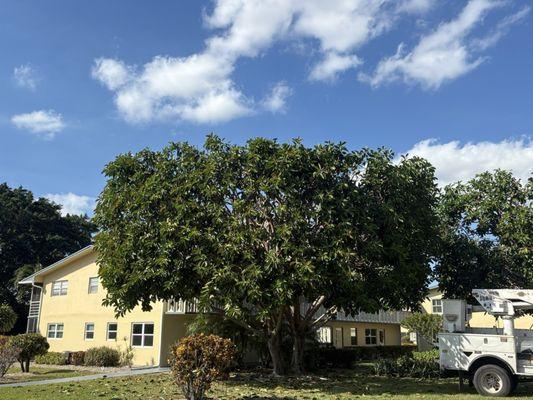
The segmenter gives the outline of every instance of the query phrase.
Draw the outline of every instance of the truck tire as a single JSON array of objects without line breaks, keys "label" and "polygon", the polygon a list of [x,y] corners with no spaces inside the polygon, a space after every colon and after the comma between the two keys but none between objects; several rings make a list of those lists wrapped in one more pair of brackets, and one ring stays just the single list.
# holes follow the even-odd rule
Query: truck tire
[{"label": "truck tire", "polygon": [[507,370],[497,365],[489,364],[482,366],[475,371],[473,382],[476,389],[480,395],[492,397],[503,397],[509,395],[512,389],[512,379]]}]

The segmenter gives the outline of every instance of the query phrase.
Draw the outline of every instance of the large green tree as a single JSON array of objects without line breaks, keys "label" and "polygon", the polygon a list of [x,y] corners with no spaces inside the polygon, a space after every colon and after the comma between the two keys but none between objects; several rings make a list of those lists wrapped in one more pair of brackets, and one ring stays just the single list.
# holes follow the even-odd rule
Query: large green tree
[{"label": "large green tree", "polygon": [[441,197],[439,211],[442,224],[442,251],[435,270],[441,288],[448,297],[470,298],[472,288],[533,288],[533,180],[522,182],[507,171],[497,170],[492,173],[486,172],[478,175],[468,182],[452,184],[445,188]]},{"label": "large green tree", "polygon": [[19,278],[25,273],[31,273],[40,268],[46,266],[87,245],[91,242],[91,236],[95,231],[95,227],[86,216],[68,215],[62,216],[60,212],[60,206],[44,198],[35,198],[31,192],[22,188],[11,188],[5,183],[0,185],[0,282],[4,282],[0,289],[0,303],[7,303],[13,306],[19,316],[17,324],[19,331],[23,327],[26,317],[25,303],[27,299],[27,291],[17,287],[15,276]]},{"label": "large green tree", "polygon": [[287,144],[260,138],[249,140],[245,146],[232,145],[210,135],[201,149],[182,143],[173,143],[161,151],[144,150],[136,154],[122,154],[105,167],[107,183],[99,199],[94,218],[101,230],[96,239],[102,281],[107,290],[106,302],[122,314],[140,303],[147,310],[153,300],[198,297],[201,305],[213,308],[267,342],[276,374],[286,371],[281,354],[282,331],[287,329],[293,340],[292,368],[296,372],[301,372],[305,337],[334,316],[340,308],[346,313],[415,307],[423,296],[437,234],[435,208],[436,190],[433,167],[419,158],[403,159],[396,164],[390,151],[350,151],[342,144],[327,143],[309,148],[297,140]]}]

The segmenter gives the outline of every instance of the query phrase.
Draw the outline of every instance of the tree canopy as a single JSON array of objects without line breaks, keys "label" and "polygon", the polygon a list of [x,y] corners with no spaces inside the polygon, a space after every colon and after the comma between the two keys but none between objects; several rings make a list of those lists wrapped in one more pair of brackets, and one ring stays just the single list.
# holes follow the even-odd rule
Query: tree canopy
[{"label": "tree canopy", "polygon": [[95,225],[90,222],[87,216],[70,215],[62,216],[60,212],[60,206],[44,198],[36,199],[30,191],[22,188],[11,189],[6,183],[0,185],[0,281],[5,283],[0,289],[0,302],[11,304],[19,314],[18,323],[24,324],[26,315],[23,306],[25,300],[23,295],[16,298],[19,289],[13,279],[17,273],[18,269],[24,267],[26,272],[35,270],[48,265],[85,246],[91,242],[91,236],[95,231]]},{"label": "tree canopy", "polygon": [[478,175],[468,182],[449,185],[444,189],[440,203],[439,212],[442,223],[442,250],[435,270],[440,286],[448,297],[470,298],[472,288],[533,288],[533,180],[523,183],[509,172],[496,169],[494,173],[486,172]]},{"label": "tree canopy", "polygon": [[260,138],[250,140],[243,146],[232,145],[210,135],[201,149],[185,143],[172,143],[161,151],[144,150],[138,153],[121,155],[106,166],[104,172],[108,179],[97,206],[94,219],[101,230],[96,239],[102,281],[107,290],[106,304],[114,306],[118,313],[123,313],[140,304],[147,310],[152,301],[171,298],[200,299],[200,303],[218,309],[228,318],[267,338],[276,371],[282,371],[275,359],[281,330],[287,326],[295,341],[296,365],[302,360],[304,336],[328,320],[340,308],[349,313],[416,307],[422,298],[430,271],[429,264],[434,251],[438,225],[435,212],[437,190],[432,165],[419,158],[403,159],[394,164],[392,152],[385,150],[349,151],[344,144],[327,143],[306,148],[298,139],[289,144]]}]

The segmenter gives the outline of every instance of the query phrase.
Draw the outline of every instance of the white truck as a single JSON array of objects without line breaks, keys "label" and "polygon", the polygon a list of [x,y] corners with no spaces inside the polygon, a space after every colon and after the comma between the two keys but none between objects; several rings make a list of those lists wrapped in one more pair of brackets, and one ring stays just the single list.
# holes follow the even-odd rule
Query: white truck
[{"label": "white truck", "polygon": [[[514,329],[514,318],[521,315],[524,311],[533,310],[533,290],[497,289],[475,289],[471,292],[481,306],[468,306],[464,300],[442,300],[444,332],[439,334],[438,339],[440,355],[440,370],[458,372],[461,384],[465,376],[481,395],[496,397],[506,396],[513,392],[521,378],[533,377],[533,331]],[[503,321],[503,328],[469,328],[468,323],[472,311],[485,311]]]}]

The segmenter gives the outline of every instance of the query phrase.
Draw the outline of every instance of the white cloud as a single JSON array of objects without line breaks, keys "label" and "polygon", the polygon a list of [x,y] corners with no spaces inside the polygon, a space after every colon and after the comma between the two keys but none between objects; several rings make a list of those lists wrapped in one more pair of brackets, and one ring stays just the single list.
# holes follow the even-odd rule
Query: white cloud
[{"label": "white cloud", "polygon": [[14,79],[18,86],[28,89],[33,90],[36,88],[38,79],[37,80],[37,75],[35,70],[30,64],[25,64],[14,68],[13,75]]},{"label": "white cloud", "polygon": [[531,8],[526,6],[513,14],[509,15],[502,19],[490,33],[484,37],[477,39],[472,40],[471,44],[473,49],[479,51],[483,51],[496,44],[501,38],[507,34],[511,26],[522,21],[530,12]]},{"label": "white cloud", "polygon": [[30,131],[45,139],[53,139],[58,132],[62,131],[66,127],[61,115],[52,110],[40,110],[29,113],[20,114],[12,116],[11,121],[18,129]]},{"label": "white cloud", "polygon": [[214,2],[213,11],[203,16],[206,26],[218,32],[206,40],[203,52],[184,57],[157,56],[141,67],[127,65],[121,60],[102,58],[96,60],[92,70],[92,76],[115,93],[115,103],[120,114],[129,122],[147,122],[159,119],[176,119],[199,123],[216,123],[251,114],[264,107],[266,103],[256,101],[242,92],[231,78],[237,61],[240,57],[256,57],[280,40],[314,39],[318,42],[323,59],[312,71],[312,80],[329,80],[344,70],[358,66],[360,62],[353,52],[371,38],[384,31],[390,24],[390,15],[381,12],[387,2],[382,0],[335,0],[325,4],[322,0],[303,1],[295,0],[219,0]]},{"label": "white cloud", "polygon": [[428,11],[433,8],[436,4],[436,0],[403,0],[405,1],[400,1],[398,7],[398,11],[409,13],[418,14],[424,13]]},{"label": "white cloud", "polygon": [[465,181],[480,173],[497,169],[511,170],[516,177],[526,182],[533,172],[533,141],[529,138],[516,140],[504,140],[500,142],[483,142],[462,144],[458,141],[453,141],[446,143],[440,143],[433,139],[424,140],[416,144],[404,154],[422,157],[431,162],[436,169],[436,174],[439,180],[439,185],[445,185],[452,182]]},{"label": "white cloud", "polygon": [[284,113],[286,110],[286,103],[287,99],[293,92],[291,88],[284,82],[280,82],[275,85],[267,96],[263,100],[262,104],[264,109],[273,113]]},{"label": "white cloud", "polygon": [[96,202],[95,198],[83,195],[79,195],[69,192],[70,193],[52,194],[46,194],[44,197],[48,199],[57,204],[62,206],[61,210],[61,214],[64,215],[70,214],[73,215],[92,215]]},{"label": "white cloud", "polygon": [[92,74],[93,78],[98,79],[111,90],[114,90],[122,86],[127,83],[131,76],[131,72],[123,62],[112,59],[99,58],[95,60],[92,70]]},{"label": "white cloud", "polygon": [[338,76],[338,74],[348,69],[358,67],[363,62],[355,55],[341,55],[333,52],[326,55],[326,57],[312,69],[309,78],[314,81],[322,81],[335,80]]},{"label": "white cloud", "polygon": [[[305,42],[312,45],[312,50],[307,53],[313,59],[308,78],[313,81],[332,81],[348,70],[359,68],[363,61],[359,51],[370,41],[388,31],[402,18],[425,13],[439,2],[433,0],[214,0],[212,9],[204,14],[204,25],[213,32],[200,52],[183,57],[157,56],[143,65],[128,65],[122,60],[107,58],[96,58],[91,75],[113,92],[116,106],[124,120],[134,123],[165,119],[189,121],[196,123],[216,123],[252,114],[263,109],[263,103],[244,93],[234,80],[233,76],[239,60],[244,57],[259,57],[277,42]],[[374,85],[393,80],[419,81],[428,87],[437,87],[444,81],[456,78],[479,65],[484,58],[471,56],[468,44],[463,43],[464,39],[480,22],[487,11],[502,3],[498,0],[471,0],[457,19],[441,25],[433,32],[424,36],[411,52],[403,53],[404,45],[396,56],[381,61],[373,77],[363,77]]]},{"label": "white cloud", "polygon": [[380,61],[373,75],[369,76],[361,74],[359,79],[375,86],[394,81],[402,80],[408,83],[420,83],[424,88],[436,89],[441,86],[444,82],[455,79],[469,72],[477,67],[484,61],[483,57],[473,54],[471,41],[469,36],[473,29],[482,23],[484,17],[490,10],[503,5],[502,1],[494,0],[470,0],[461,12],[457,18],[442,24],[434,31],[422,37],[413,50],[406,52],[403,43],[398,48],[397,53],[393,56]]}]

